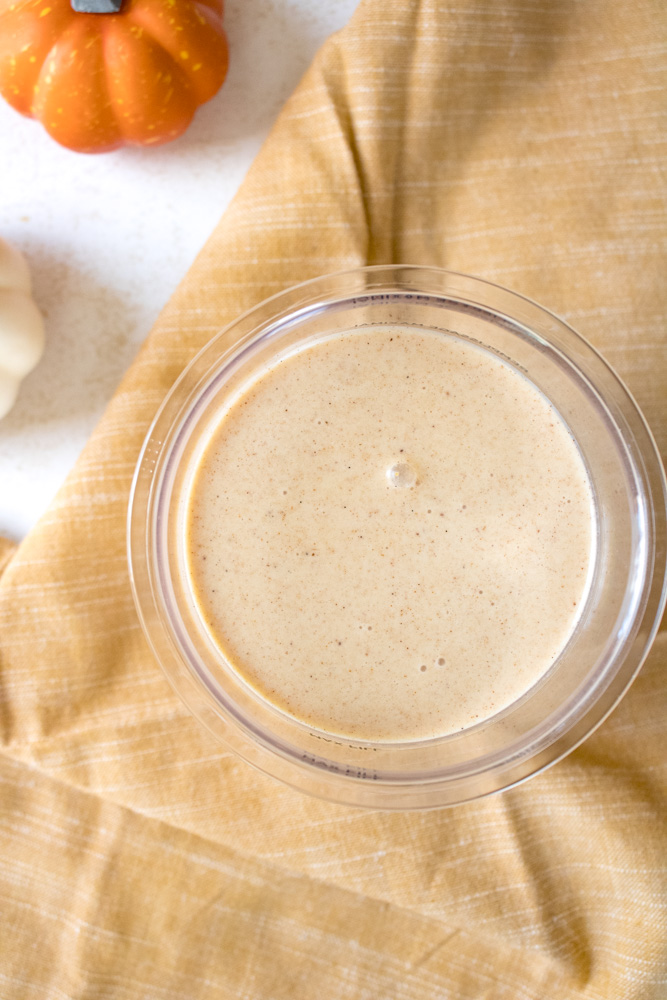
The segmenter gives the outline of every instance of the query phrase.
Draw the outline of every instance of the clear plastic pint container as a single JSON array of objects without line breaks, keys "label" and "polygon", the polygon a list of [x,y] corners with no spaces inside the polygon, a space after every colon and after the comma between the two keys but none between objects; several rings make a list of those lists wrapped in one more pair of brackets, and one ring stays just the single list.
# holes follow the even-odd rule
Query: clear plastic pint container
[{"label": "clear plastic pint container", "polygon": [[[436,269],[396,266],[365,268],[315,279],[268,299],[221,331],[188,366],[167,396],[147,436],[136,468],[129,513],[129,557],[133,590],[142,625],[156,658],[179,695],[197,718],[242,757],[270,775],[306,792],[343,803],[385,809],[419,809],[455,804],[510,787],[560,759],[585,739],[609,714],[639,671],[656,633],[665,602],[666,524],[664,472],[650,431],[630,393],[604,359],[564,322],[528,299],[480,279]],[[588,475],[594,500],[595,556],[585,602],[573,633],[552,666],[525,694],[490,718],[446,736],[408,742],[349,739],[306,724],[263,697],[229,662],[211,637],[200,613],[189,576],[184,523],[188,492],[206,440],[232,398],[280,354],[339,332],[390,324],[446,333],[484,349],[521,373],[550,401],[576,442]]]}]

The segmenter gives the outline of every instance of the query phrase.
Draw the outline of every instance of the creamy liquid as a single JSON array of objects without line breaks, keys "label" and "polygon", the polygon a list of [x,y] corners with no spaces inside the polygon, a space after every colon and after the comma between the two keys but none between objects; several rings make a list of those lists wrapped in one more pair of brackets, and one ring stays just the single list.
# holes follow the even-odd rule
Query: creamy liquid
[{"label": "creamy liquid", "polygon": [[585,595],[593,542],[592,494],[579,452],[558,414],[524,376],[488,352],[451,336],[410,328],[373,327],[337,335],[300,350],[264,371],[220,419],[194,475],[187,510],[187,555],[193,592],[205,625],[228,661],[264,698],[301,721],[332,734],[373,741],[424,739],[456,731],[489,717],[516,700],[543,676],[569,639]]}]

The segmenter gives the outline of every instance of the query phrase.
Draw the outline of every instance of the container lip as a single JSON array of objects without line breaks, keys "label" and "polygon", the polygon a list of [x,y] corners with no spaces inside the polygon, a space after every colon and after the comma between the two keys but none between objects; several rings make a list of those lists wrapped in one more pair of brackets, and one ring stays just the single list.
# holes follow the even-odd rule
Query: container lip
[{"label": "container lip", "polygon": [[[664,537],[667,485],[654,438],[630,391],[602,355],[566,322],[528,297],[487,280],[440,268],[396,264],[347,269],[308,280],[265,299],[229,323],[203,347],[177,379],[160,406],[142,446],[132,482],[128,512],[127,535],[131,587],[139,618],[155,657],[186,706],[215,734],[256,767],[299,789],[346,804],[388,809],[429,808],[466,801],[516,785],[567,755],[606,720],[642,666],[657,631],[667,598]],[[500,295],[512,304],[523,303],[538,316],[552,321],[556,330],[582,347],[611,383],[644,440],[638,448],[646,490],[653,543],[652,565],[648,570],[647,595],[638,622],[639,637],[635,642],[632,668],[620,677],[623,661],[601,694],[584,711],[545,745],[535,747],[518,762],[510,761],[494,773],[493,781],[479,781],[487,773],[484,765],[449,777],[421,773],[389,779],[339,773],[314,758],[312,762],[287,756],[270,740],[255,739],[212,704],[211,695],[197,688],[195,677],[184,668],[180,652],[165,627],[155,589],[155,569],[147,518],[153,503],[166,431],[179,425],[202,389],[203,377],[178,401],[207,356],[215,358],[214,367],[219,367],[226,355],[233,356],[245,342],[252,343],[264,330],[282,321],[293,322],[298,313],[330,308],[336,302],[376,299],[388,292],[402,297],[427,296],[446,302],[470,304],[493,317],[522,327],[526,322],[477,298],[483,292]],[[400,273],[417,282],[420,275],[432,281],[465,283],[472,298],[439,289],[406,287],[395,281]],[[216,348],[255,317],[268,317],[258,328],[220,353]],[[364,280],[371,285],[336,296],[325,294],[332,283]],[[322,292],[306,301],[299,296]],[[386,274],[386,282],[372,282]],[[530,331],[539,341],[542,334]]]}]

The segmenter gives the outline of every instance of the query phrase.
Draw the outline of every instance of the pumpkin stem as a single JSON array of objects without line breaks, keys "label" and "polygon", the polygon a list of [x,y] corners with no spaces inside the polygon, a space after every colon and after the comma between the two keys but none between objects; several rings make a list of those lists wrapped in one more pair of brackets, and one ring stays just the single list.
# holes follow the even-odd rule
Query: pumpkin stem
[{"label": "pumpkin stem", "polygon": [[99,14],[119,12],[123,0],[70,0],[72,9],[77,12]]}]

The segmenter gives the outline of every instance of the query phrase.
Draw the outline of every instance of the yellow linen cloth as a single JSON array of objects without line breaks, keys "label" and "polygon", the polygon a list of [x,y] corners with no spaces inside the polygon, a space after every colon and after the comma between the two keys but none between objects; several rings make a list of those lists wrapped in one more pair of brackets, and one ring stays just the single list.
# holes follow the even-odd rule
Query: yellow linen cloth
[{"label": "yellow linen cloth", "polygon": [[165,310],[69,478],[41,522],[10,559],[0,582],[0,996],[6,999],[302,1000],[306,998],[440,1000],[658,1000],[667,996],[667,871],[664,631],[630,693],[601,729],[566,760],[516,790],[465,806],[425,813],[364,812],[311,799],[256,772],[214,741],[179,703],[147,649],[130,596],[125,549],[125,515],[134,463],[153,413],[184,364],[224,324],[269,294],[317,274],[366,263],[426,263],[477,274],[526,293],[562,315],[599,347],[630,385],[663,447],[667,442],[665,320],[665,17],[660,0],[422,0],[364,0],[347,28],[326,44],[280,117],[240,193]]}]

